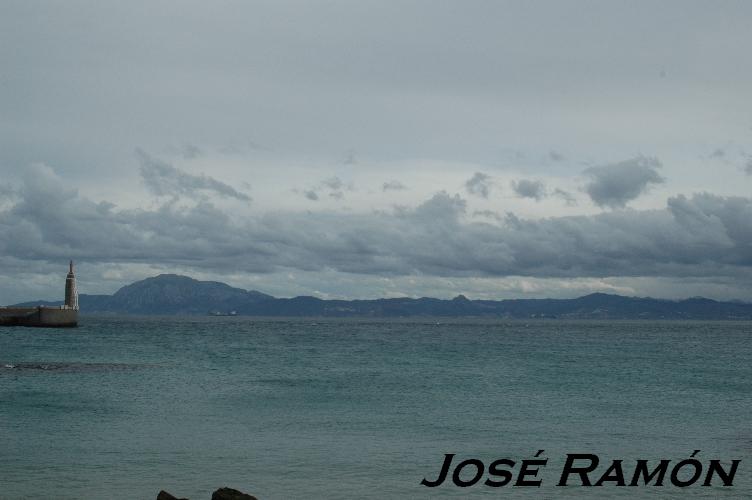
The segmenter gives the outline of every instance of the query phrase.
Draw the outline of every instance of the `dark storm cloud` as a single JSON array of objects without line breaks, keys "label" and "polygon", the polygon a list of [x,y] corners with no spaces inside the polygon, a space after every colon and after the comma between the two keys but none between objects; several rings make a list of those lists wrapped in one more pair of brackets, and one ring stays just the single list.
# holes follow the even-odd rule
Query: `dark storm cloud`
[{"label": "dark storm cloud", "polygon": [[520,179],[520,180],[511,182],[510,184],[513,190],[519,197],[535,199],[537,201],[545,197],[546,197],[546,190],[545,185],[541,180]]},{"label": "dark storm cloud", "polygon": [[204,193],[213,193],[225,197],[233,198],[244,201],[252,201],[249,196],[237,190],[231,186],[206,175],[195,175],[189,174],[167,163],[152,157],[138,148],[136,152],[141,164],[140,171],[143,181],[149,191],[158,196],[178,196],[183,195],[191,197]]},{"label": "dark storm cloud", "polygon": [[492,183],[490,176],[481,172],[476,172],[470,179],[466,181],[465,186],[468,193],[485,198],[488,198]]},{"label": "dark storm cloud", "polygon": [[670,198],[665,209],[644,211],[614,211],[591,216],[553,217],[529,221],[510,214],[500,223],[473,222],[466,214],[467,204],[460,196],[441,192],[416,207],[388,213],[352,214],[279,212],[233,219],[205,199],[188,208],[169,201],[156,209],[120,210],[108,203],[95,203],[65,187],[49,168],[37,166],[26,176],[16,201],[0,211],[0,253],[8,258],[44,262],[72,258],[93,263],[141,262],[189,266],[220,272],[228,270],[264,273],[288,268],[310,271],[330,270],[364,274],[398,275],[579,277],[626,276],[678,277],[697,276],[731,276],[747,273],[752,263],[752,198],[700,194]]},{"label": "dark storm cloud", "polygon": [[661,165],[659,159],[642,156],[612,164],[588,168],[583,173],[592,179],[584,188],[595,204],[602,207],[617,208],[623,208],[630,201],[638,197],[652,184],[658,184],[664,182],[663,177],[658,174],[657,170]]}]

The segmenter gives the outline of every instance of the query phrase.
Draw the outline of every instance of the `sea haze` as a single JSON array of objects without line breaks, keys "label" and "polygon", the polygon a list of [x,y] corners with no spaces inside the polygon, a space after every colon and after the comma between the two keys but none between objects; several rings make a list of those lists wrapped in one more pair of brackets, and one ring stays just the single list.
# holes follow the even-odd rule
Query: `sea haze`
[{"label": "sea haze", "polygon": [[[297,498],[457,498],[494,496],[536,498],[543,494],[573,498],[656,497],[656,488],[555,488],[565,453],[592,452],[606,459],[683,459],[699,448],[701,459],[743,460],[732,489],[661,487],[660,498],[708,497],[749,497],[752,493],[748,464],[752,456],[749,416],[752,411],[752,324],[747,322],[502,320],[291,319],[83,317],[77,330],[0,329],[0,464],[3,498],[154,498],[161,488],[192,499],[209,498],[212,490],[227,484],[267,500]],[[451,485],[430,490],[418,484],[423,477],[435,478],[445,453],[484,460],[529,458],[541,448],[550,461],[543,473],[543,490],[519,488],[490,489],[482,485],[461,490]]]}]

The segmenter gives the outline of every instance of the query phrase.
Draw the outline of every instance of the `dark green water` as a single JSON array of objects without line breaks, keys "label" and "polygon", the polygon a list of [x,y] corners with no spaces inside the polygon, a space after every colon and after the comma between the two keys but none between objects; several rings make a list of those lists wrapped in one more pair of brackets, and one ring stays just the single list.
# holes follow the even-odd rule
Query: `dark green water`
[{"label": "dark green water", "polygon": [[[213,490],[226,484],[265,499],[326,498],[538,498],[671,497],[751,498],[752,490],[752,324],[728,322],[485,322],[284,320],[266,321],[237,318],[83,318],[81,328],[69,330],[0,328],[0,498],[108,499],[154,499],[160,488],[195,500],[208,499]],[[604,460],[622,458],[627,464],[638,458],[684,460],[697,448],[704,465],[711,459],[742,459],[733,487],[641,487],[555,487],[566,452],[596,453]],[[549,459],[541,488],[475,486],[461,490],[450,483],[432,490],[418,484],[423,477],[436,478],[444,453],[484,460],[529,458],[542,448]]]}]

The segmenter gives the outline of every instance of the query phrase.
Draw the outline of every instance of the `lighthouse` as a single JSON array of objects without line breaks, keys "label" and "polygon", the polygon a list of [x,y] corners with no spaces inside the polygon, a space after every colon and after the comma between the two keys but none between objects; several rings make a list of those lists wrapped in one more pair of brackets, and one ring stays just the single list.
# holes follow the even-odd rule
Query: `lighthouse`
[{"label": "lighthouse", "polygon": [[77,293],[75,277],[73,267],[73,261],[71,260],[69,264],[69,272],[66,277],[65,294],[65,307],[75,310],[79,310],[78,301],[78,293]]},{"label": "lighthouse", "polygon": [[50,327],[76,327],[78,323],[78,314],[79,310],[78,295],[72,259],[69,264],[69,272],[66,277],[65,296],[64,305],[60,306],[12,307],[0,307],[0,326]]}]

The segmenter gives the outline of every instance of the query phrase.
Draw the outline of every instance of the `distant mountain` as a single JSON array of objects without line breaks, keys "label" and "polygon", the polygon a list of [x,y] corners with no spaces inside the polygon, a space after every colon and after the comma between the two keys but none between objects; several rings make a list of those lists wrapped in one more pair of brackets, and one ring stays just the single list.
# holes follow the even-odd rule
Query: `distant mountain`
[{"label": "distant mountain", "polygon": [[[106,296],[95,296],[91,304],[91,311],[100,310],[136,314],[205,314],[209,311],[222,312],[237,311],[257,302],[272,299],[274,297],[255,291],[248,291],[230,286],[224,283],[211,281],[199,281],[188,277],[171,274],[165,274],[145,279],[123,287],[105,301],[101,298]],[[88,295],[80,299],[81,308],[86,311],[90,302]]]},{"label": "distant mountain", "polygon": [[[214,313],[260,316],[387,317],[431,316],[448,317],[554,318],[593,319],[752,319],[752,304],[737,301],[723,302],[698,297],[677,301],[648,298],[642,298],[596,293],[573,299],[519,299],[495,301],[487,300],[470,300],[462,295],[450,300],[430,298],[407,298],[360,300],[325,300],[313,297],[278,298],[256,291],[246,291],[220,282],[200,281],[184,276],[164,274],[127,285],[112,295],[80,295],[79,302],[82,313],[106,313],[156,315],[204,315]],[[62,303],[37,301],[20,304],[16,306],[57,305]]]},{"label": "distant mountain", "polygon": [[[226,313],[243,309],[256,302],[275,298],[262,293],[235,288],[221,282],[199,281],[189,277],[171,274],[164,274],[145,279],[120,288],[114,295],[94,295],[80,294],[79,305],[82,313],[108,313],[154,315],[204,315],[211,312]],[[17,306],[51,305],[60,305],[63,301],[53,302],[36,301],[19,304]]]}]

